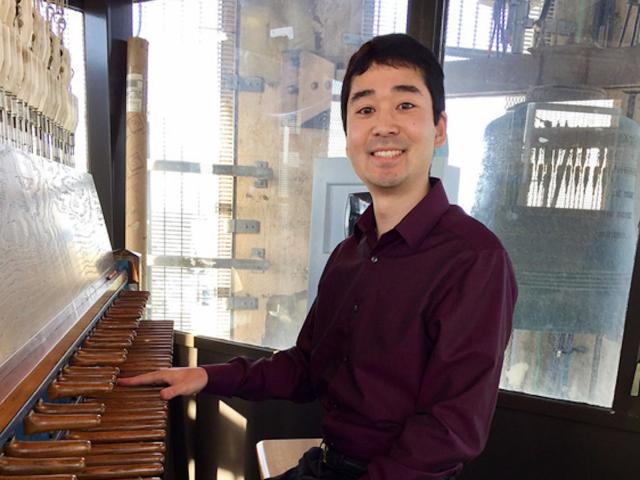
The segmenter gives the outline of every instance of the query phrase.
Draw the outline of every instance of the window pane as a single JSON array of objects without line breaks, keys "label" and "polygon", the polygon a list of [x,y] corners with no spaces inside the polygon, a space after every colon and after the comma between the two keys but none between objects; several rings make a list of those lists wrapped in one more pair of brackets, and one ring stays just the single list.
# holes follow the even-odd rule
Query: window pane
[{"label": "window pane", "polygon": [[216,2],[196,1],[158,0],[138,3],[133,10],[133,32],[149,41],[148,115],[149,119],[149,219],[147,287],[151,292],[150,315],[155,318],[172,318],[178,329],[206,335],[228,336],[230,327],[230,314],[220,293],[229,291],[230,271],[202,266],[203,260],[230,256],[230,241],[220,229],[220,211],[230,204],[228,184],[212,174],[212,164],[219,162],[232,147],[223,133],[225,117],[221,105],[221,42],[227,37],[219,27],[219,6]]},{"label": "window pane", "polygon": [[[153,0],[135,4],[133,30],[149,41],[150,194],[149,281],[152,315],[176,319],[181,330],[280,348],[292,345],[308,309],[308,298],[315,296],[315,285],[310,275],[327,258],[310,256],[312,209],[325,208],[312,202],[313,177],[318,164],[332,157],[346,160],[339,102],[340,85],[349,56],[372,35],[406,30],[407,2],[394,0],[349,0],[344,2],[228,0],[202,1]],[[344,223],[345,202],[338,203],[339,222]],[[344,236],[344,227],[328,244]]]},{"label": "window pane", "polygon": [[[236,37],[237,73],[244,78],[262,78],[265,84],[254,91],[240,88],[236,93],[236,156],[238,164],[249,166],[266,161],[274,176],[262,185],[253,178],[239,177],[236,182],[234,217],[240,220],[259,220],[260,232],[256,234],[235,232],[234,237],[234,256],[238,259],[259,259],[262,255],[269,262],[265,271],[236,268],[233,276],[232,295],[238,300],[253,298],[258,301],[249,308],[239,305],[233,312],[231,339],[285,349],[293,344],[316,291],[318,275],[326,260],[326,252],[345,236],[344,222],[346,203],[345,191],[338,192],[339,199],[335,199],[335,216],[341,228],[333,229],[315,224],[319,212],[327,211],[327,204],[314,197],[313,187],[318,173],[331,157],[342,159],[349,179],[353,175],[347,161],[339,104],[341,82],[349,57],[362,43],[376,34],[406,31],[407,1],[350,0],[343,2],[308,1],[242,1],[237,11],[238,27]],[[318,240],[322,244],[321,255],[314,254]]]},{"label": "window pane", "polygon": [[519,285],[519,296],[514,322],[514,332],[505,359],[501,387],[509,390],[608,407],[612,405],[637,235],[639,213],[637,168],[640,142],[634,91],[619,86],[639,75],[637,64],[628,61],[636,41],[629,28],[622,37],[627,4],[606,2],[536,1],[522,3],[451,0],[449,10],[445,63],[449,140],[447,173],[459,178],[456,202],[496,232],[511,255]]}]

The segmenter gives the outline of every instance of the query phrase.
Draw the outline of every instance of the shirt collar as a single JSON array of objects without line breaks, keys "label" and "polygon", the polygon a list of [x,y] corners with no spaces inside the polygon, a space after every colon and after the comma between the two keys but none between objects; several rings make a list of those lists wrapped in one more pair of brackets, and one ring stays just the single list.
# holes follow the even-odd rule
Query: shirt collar
[{"label": "shirt collar", "polygon": [[[417,248],[422,242],[429,232],[433,229],[450,205],[440,178],[429,177],[430,187],[428,194],[398,223],[394,229],[405,241],[412,248]],[[370,205],[361,216],[357,222],[354,231],[355,238],[359,241],[363,233],[369,238],[375,238],[376,227],[376,223],[373,211],[373,205]]]}]

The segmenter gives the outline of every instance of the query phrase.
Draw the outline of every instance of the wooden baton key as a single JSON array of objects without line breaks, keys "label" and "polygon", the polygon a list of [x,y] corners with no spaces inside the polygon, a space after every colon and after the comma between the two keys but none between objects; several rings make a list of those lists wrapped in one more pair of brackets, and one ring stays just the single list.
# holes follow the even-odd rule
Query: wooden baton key
[{"label": "wooden baton key", "polygon": [[105,410],[104,404],[95,402],[71,403],[57,403],[45,402],[40,399],[34,407],[34,411],[38,413],[59,414],[78,414],[83,413],[102,414]]},{"label": "wooden baton key", "polygon": [[49,386],[47,390],[48,398],[54,400],[54,399],[81,396],[81,395],[86,396],[90,395],[92,396],[104,394],[113,391],[114,383],[110,381],[108,382],[92,382],[88,381],[76,382],[62,382],[54,381]]},{"label": "wooden baton key", "polygon": [[155,441],[163,441],[166,436],[166,430],[141,430],[119,431],[106,431],[92,432],[72,431],[67,434],[65,439],[88,440],[93,443],[115,443],[122,442],[127,443],[132,442]]},{"label": "wooden baton key", "polygon": [[109,366],[96,366],[92,367],[80,366],[65,366],[62,371],[64,373],[76,373],[80,372],[85,373],[89,372],[98,373],[107,373],[118,375],[119,371],[119,367]]},{"label": "wooden baton key", "polygon": [[166,449],[166,446],[164,442],[133,442],[131,443],[110,443],[94,444],[91,448],[92,454],[100,455],[101,454],[118,454],[141,453],[152,453],[154,452],[165,453]]},{"label": "wooden baton key", "polygon": [[79,480],[97,480],[128,477],[137,478],[158,475],[162,475],[164,471],[163,465],[159,463],[153,463],[149,464],[138,465],[100,466],[93,466],[84,468],[81,472],[77,474]]},{"label": "wooden baton key", "polygon": [[[46,475],[22,475],[18,476],[8,475],[0,475],[0,480],[77,480],[76,475],[72,474],[53,474],[49,475],[45,474]],[[150,478],[145,480],[151,480]],[[162,480],[158,478],[157,480]]]},{"label": "wooden baton key", "polygon": [[87,428],[100,425],[101,415],[97,414],[78,414],[74,415],[62,414],[40,414],[32,412],[24,418],[23,424],[25,433],[30,434],[60,430]]},{"label": "wooden baton key", "polygon": [[91,446],[91,442],[84,440],[53,440],[33,441],[13,440],[5,446],[5,453],[10,456],[15,457],[39,458],[54,457],[81,457],[89,453]]},{"label": "wooden baton key", "polygon": [[139,465],[153,463],[164,463],[164,454],[159,452],[152,452],[148,453],[139,453],[117,454],[110,453],[106,454],[92,455],[85,457],[85,463],[87,467],[91,466],[114,465]]},{"label": "wooden baton key", "polygon": [[74,473],[81,470],[85,467],[85,461],[84,457],[74,458],[40,458],[35,463],[33,459],[16,457],[0,456],[0,474],[7,475],[35,475],[65,473]]}]

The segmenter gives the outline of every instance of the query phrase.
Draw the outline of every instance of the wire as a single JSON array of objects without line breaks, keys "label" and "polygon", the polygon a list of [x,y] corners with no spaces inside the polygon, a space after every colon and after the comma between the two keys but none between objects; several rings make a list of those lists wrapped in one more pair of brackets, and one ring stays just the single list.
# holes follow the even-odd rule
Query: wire
[{"label": "wire", "polygon": [[138,5],[138,18],[136,34],[135,36],[138,37],[140,36],[142,25],[142,4],[139,0]]}]

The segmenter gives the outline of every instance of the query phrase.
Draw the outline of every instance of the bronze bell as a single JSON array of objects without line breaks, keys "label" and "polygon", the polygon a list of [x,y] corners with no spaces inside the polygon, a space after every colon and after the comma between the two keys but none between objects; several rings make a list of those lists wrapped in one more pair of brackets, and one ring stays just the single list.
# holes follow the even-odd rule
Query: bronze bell
[{"label": "bronze bell", "polygon": [[553,86],[538,88],[529,93],[525,102],[514,106],[486,128],[483,173],[478,183],[472,214],[490,228],[501,239],[513,262],[519,286],[519,294],[513,328],[564,333],[587,333],[606,336],[615,341],[621,340],[637,239],[639,179],[640,127],[616,108],[594,100],[607,99],[603,91],[591,88]]}]

